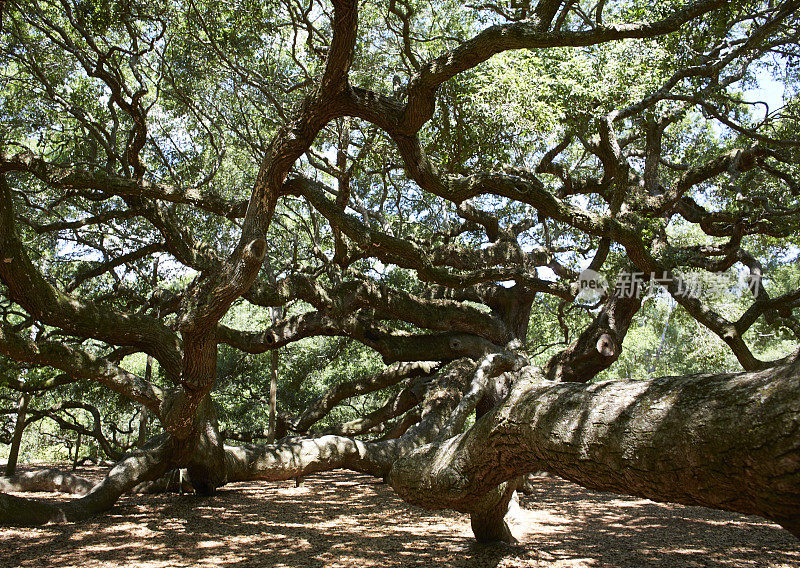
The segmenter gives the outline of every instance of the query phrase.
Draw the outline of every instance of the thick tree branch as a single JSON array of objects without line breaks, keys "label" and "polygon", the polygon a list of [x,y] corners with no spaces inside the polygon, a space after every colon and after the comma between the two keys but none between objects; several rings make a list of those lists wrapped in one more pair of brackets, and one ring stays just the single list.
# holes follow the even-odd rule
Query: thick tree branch
[{"label": "thick tree branch", "polygon": [[160,389],[105,359],[93,356],[81,350],[59,342],[41,340],[35,341],[20,336],[8,326],[2,325],[0,329],[0,352],[16,360],[42,366],[49,366],[64,371],[76,379],[95,380],[131,400],[141,403],[156,415],[160,415],[161,394]]},{"label": "thick tree branch", "polygon": [[800,374],[800,362],[755,373],[658,378],[649,380],[609,381],[595,384],[555,383],[543,380],[535,373],[520,381],[505,403],[479,420],[470,430],[443,443],[425,446],[395,463],[389,481],[403,498],[423,507],[472,511],[475,501],[500,484],[521,474],[542,469],[597,490],[632,494],[652,499],[705,506],[765,516],[799,535],[800,439],[796,425],[800,411],[800,394],[795,386]]}]

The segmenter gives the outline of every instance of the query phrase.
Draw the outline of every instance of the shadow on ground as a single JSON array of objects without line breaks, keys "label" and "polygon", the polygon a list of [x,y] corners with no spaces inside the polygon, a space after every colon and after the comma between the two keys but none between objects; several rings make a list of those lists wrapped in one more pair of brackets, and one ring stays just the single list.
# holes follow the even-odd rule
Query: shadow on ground
[{"label": "shadow on ground", "polygon": [[108,515],[91,521],[29,529],[0,529],[0,566],[44,567],[171,568],[194,566],[245,567],[424,567],[441,565],[459,567],[623,568],[666,567],[741,567],[768,568],[800,567],[800,543],[776,525],[757,518],[591,492],[553,477],[536,478],[533,495],[522,498],[523,511],[513,529],[522,542],[515,546],[478,546],[472,541],[468,518],[451,512],[430,512],[407,506],[375,479],[343,471],[312,476],[298,489],[293,482],[231,484],[209,499],[175,494],[124,497]]}]

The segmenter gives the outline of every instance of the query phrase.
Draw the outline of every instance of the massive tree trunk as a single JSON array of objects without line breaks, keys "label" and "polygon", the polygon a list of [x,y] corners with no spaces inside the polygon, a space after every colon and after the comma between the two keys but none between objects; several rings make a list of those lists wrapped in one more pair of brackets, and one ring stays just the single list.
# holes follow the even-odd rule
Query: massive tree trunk
[{"label": "massive tree trunk", "polygon": [[[188,463],[186,463],[189,479],[196,492],[201,495],[210,495],[215,493],[217,488],[227,483],[228,479],[224,446],[224,442],[219,430],[215,404],[210,397],[206,397],[198,409],[195,422],[196,435],[183,443],[187,448]],[[185,459],[178,458],[178,464],[183,465]]]},{"label": "massive tree trunk", "polygon": [[683,503],[759,515],[777,522],[800,538],[800,428],[800,359],[791,364],[755,373],[669,377],[638,381],[609,381],[592,384],[550,382],[531,368],[524,370],[509,398],[462,434],[441,443],[428,445],[395,462],[388,478],[403,499],[426,508],[450,508],[471,513],[481,500],[503,483],[526,473],[543,469],[593,489],[640,496],[660,501]]},{"label": "massive tree trunk", "polygon": [[[421,420],[398,439],[364,442],[341,436],[287,439],[263,446],[222,446],[210,400],[200,404],[193,437],[179,441],[168,435],[123,459],[87,496],[55,508],[0,494],[0,520],[5,524],[34,524],[56,519],[81,519],[109,508],[120,494],[181,464],[188,464],[192,482],[199,493],[209,493],[227,481],[250,479],[286,479],[341,467],[386,477],[401,497],[411,503],[433,509],[450,508],[468,513],[478,541],[509,540],[513,538],[503,517],[520,475],[543,469],[593,489],[760,515],[777,522],[800,537],[800,358],[795,357],[792,363],[759,372],[660,378],[640,381],[607,381],[593,384],[554,382],[543,378],[539,369],[528,366],[516,371],[502,356],[488,357],[478,366],[467,360],[451,363],[432,378],[420,407]],[[514,386],[509,396],[460,435],[466,419],[500,371],[514,375]]]}]

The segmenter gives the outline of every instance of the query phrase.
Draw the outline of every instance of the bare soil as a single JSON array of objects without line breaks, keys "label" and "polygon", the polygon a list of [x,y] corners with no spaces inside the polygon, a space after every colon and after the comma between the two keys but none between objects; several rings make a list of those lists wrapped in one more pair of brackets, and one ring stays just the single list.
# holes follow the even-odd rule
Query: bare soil
[{"label": "bare soil", "polygon": [[[0,528],[0,567],[116,568],[241,567],[425,567],[432,566],[479,567],[598,568],[694,567],[777,568],[800,567],[800,542],[778,526],[759,518],[592,492],[554,477],[536,477],[534,494],[521,499],[523,510],[511,529],[521,542],[517,545],[479,546],[472,540],[468,517],[457,513],[427,511],[406,505],[378,480],[346,471],[312,475],[297,489],[293,481],[232,483],[210,498],[173,494],[124,496],[109,514],[89,521],[32,528]],[[104,472],[96,468],[79,468],[77,474],[97,478]],[[53,500],[68,499],[65,495],[32,494],[38,498]]]}]

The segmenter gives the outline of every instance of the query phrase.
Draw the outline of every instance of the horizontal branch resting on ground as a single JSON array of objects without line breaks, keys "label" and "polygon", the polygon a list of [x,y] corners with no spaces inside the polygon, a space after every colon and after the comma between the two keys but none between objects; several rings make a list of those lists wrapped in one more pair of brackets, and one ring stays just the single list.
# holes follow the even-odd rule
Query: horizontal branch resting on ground
[{"label": "horizontal branch resting on ground", "polygon": [[608,381],[592,384],[549,382],[534,374],[519,382],[505,403],[478,420],[470,430],[441,444],[430,444],[397,461],[390,474],[390,484],[409,502],[428,508],[451,508],[469,512],[474,503],[499,484],[531,471],[545,470],[594,489],[764,516],[779,523],[800,538],[800,390],[796,389],[800,373],[800,358],[791,364],[753,373],[669,377],[637,381]]}]

